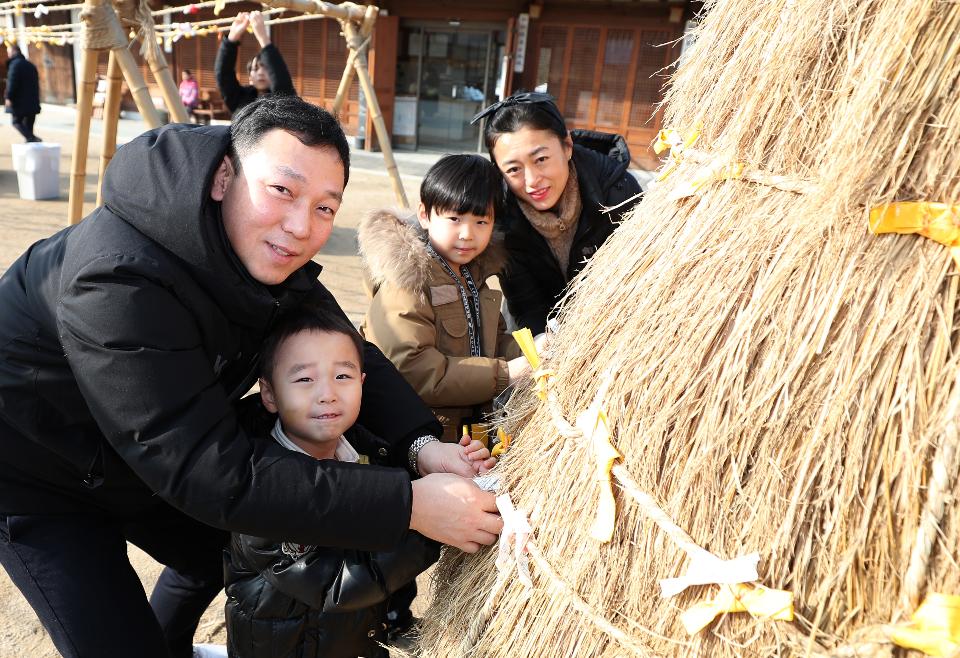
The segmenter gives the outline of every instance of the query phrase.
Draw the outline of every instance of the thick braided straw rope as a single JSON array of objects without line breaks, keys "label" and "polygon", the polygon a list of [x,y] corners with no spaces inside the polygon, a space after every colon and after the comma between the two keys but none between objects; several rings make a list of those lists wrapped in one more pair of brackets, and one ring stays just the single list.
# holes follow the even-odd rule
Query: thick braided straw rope
[{"label": "thick braided straw rope", "polygon": [[915,608],[919,601],[928,574],[928,565],[934,544],[940,532],[940,525],[946,503],[952,489],[953,481],[960,465],[958,445],[960,441],[960,428],[958,428],[958,414],[960,414],[960,372],[957,373],[945,415],[947,421],[941,436],[941,440],[931,467],[931,480],[927,490],[927,497],[911,555],[910,562],[904,582],[904,604],[910,609]]},{"label": "thick braided straw rope", "polygon": [[117,15],[112,6],[108,3],[94,5],[88,3],[80,13],[80,18],[82,22],[83,47],[87,50],[111,50],[117,48],[124,47],[129,43]]}]

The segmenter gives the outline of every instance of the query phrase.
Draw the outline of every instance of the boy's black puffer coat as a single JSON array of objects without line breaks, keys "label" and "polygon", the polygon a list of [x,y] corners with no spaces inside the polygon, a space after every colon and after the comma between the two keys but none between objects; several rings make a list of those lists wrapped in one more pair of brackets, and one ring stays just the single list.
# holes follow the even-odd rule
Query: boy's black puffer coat
[{"label": "boy's black puffer coat", "polygon": [[499,277],[510,313],[518,327],[529,327],[534,334],[544,332],[549,312],[560,299],[569,281],[583,269],[585,263],[614,231],[621,216],[630,210],[632,203],[607,213],[602,209],[617,206],[640,193],[639,183],[628,171],[630,160],[628,147],[622,137],[610,134],[576,130],[570,132],[574,142],[573,161],[576,168],[582,204],[582,210],[571,248],[568,269],[564,273],[545,239],[536,231],[523,214],[515,197],[508,191],[505,211],[498,218],[498,223],[502,223],[509,257],[505,272]]},{"label": "boy's black puffer coat", "polygon": [[[228,651],[231,658],[324,658],[387,657],[387,652],[377,643],[386,641],[384,626],[389,596],[414,579],[438,559],[441,545],[414,532],[408,532],[395,549],[388,552],[371,552],[299,545],[234,533],[225,563],[225,577],[227,600],[225,613],[228,636]],[[385,443],[356,425],[345,436],[360,454],[372,455],[373,463]]]},{"label": "boy's black puffer coat", "polygon": [[[306,301],[329,304],[332,312],[342,312],[317,279],[320,267],[310,261],[279,286],[268,288],[254,280],[241,265],[226,239],[217,204],[209,200],[209,186],[229,144],[229,128],[171,125],[144,134],[119,149],[106,174],[103,206],[79,223],[33,245],[0,279],[0,514],[36,514],[99,510],[109,514],[134,514],[153,505],[170,504],[198,520],[218,528],[309,543],[379,550],[393,548],[407,533],[411,502],[410,476],[402,469],[318,462],[247,434],[238,426],[234,404],[255,380],[260,345],[278,311]],[[368,344],[365,354],[367,376],[361,418],[371,430],[388,439],[388,462],[402,467],[410,441],[426,430],[441,431],[429,410],[377,349]]]}]

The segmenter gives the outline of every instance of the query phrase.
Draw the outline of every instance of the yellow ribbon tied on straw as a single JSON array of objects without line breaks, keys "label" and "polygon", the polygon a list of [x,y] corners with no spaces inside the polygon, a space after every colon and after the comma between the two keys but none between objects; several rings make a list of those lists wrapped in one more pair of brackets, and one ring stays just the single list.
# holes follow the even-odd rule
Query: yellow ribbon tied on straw
[{"label": "yellow ribbon tied on straw", "polygon": [[657,182],[665,180],[679,166],[683,159],[683,152],[697,142],[701,134],[701,126],[699,124],[684,137],[677,129],[669,128],[660,130],[652,147],[657,155],[669,149],[672,161],[657,178]]},{"label": "yellow ribbon tied on straw", "polygon": [[936,241],[948,247],[956,264],[960,269],[960,206],[933,202],[896,202],[876,207],[870,210],[869,225],[870,231],[875,234],[895,233],[902,234],[918,234]]},{"label": "yellow ribbon tied on straw", "polygon": [[214,4],[213,13],[217,16],[219,16],[226,6],[226,0],[216,0]]},{"label": "yellow ribbon tied on straw", "polygon": [[909,623],[897,625],[892,629],[891,639],[896,645],[910,649],[917,649],[928,655],[935,656],[952,656],[960,649],[960,596],[930,593],[913,614]]},{"label": "yellow ribbon tied on straw", "polygon": [[537,384],[537,396],[542,400],[546,400],[548,379],[555,374],[550,370],[540,370],[541,362],[534,340],[532,333],[529,328],[525,327],[511,333],[522,351],[533,371],[533,376]]},{"label": "yellow ribbon tied on straw", "polygon": [[726,613],[746,612],[757,618],[772,620],[792,621],[794,617],[793,596],[792,592],[767,588],[759,585],[742,584],[721,585],[719,594],[712,600],[698,603],[680,615],[680,620],[689,634],[695,634],[704,629],[719,616]]},{"label": "yellow ribbon tied on straw", "polygon": [[499,458],[503,454],[504,454],[509,447],[512,440],[512,435],[505,433],[502,428],[498,427],[497,430],[498,443],[495,444],[491,451],[491,456]]}]

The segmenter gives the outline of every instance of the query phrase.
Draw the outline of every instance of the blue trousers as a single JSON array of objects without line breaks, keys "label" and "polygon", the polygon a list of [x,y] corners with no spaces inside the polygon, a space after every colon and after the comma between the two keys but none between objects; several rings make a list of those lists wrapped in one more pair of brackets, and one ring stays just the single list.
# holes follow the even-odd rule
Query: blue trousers
[{"label": "blue trousers", "polygon": [[[67,658],[80,658],[122,655],[149,658],[191,658],[194,633],[201,616],[223,585],[222,554],[229,534],[202,524],[159,502],[156,508],[134,518],[119,518],[96,512],[56,515],[0,516],[0,563],[35,611],[59,652]],[[145,591],[127,556],[127,541],[141,548],[165,567],[148,602]]]}]

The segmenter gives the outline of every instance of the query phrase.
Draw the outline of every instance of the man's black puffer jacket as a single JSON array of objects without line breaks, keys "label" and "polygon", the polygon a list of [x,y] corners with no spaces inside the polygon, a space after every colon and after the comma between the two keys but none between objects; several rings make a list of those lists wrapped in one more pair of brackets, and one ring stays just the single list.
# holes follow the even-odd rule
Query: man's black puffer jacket
[{"label": "man's black puffer jacket", "polygon": [[[389,596],[414,579],[439,558],[440,544],[411,531],[394,550],[375,552],[302,545],[234,533],[225,562],[225,582],[227,598],[225,613],[228,636],[228,650],[231,658],[325,658],[386,657],[388,653],[377,644],[386,641],[384,626]],[[368,455],[374,464],[384,443],[357,424],[344,436],[359,453]]]},{"label": "man's black puffer jacket", "polygon": [[[240,263],[226,239],[219,213],[207,190],[229,144],[229,128],[171,125],[143,134],[117,151],[103,183],[105,204],[81,222],[33,245],[0,279],[0,514],[66,513],[95,509],[123,515],[166,503],[211,526],[262,536],[281,536],[298,542],[378,550],[394,547],[407,533],[411,506],[411,483],[404,469],[318,462],[247,434],[237,423],[234,404],[255,380],[260,345],[278,311],[305,302],[329,304],[332,312],[342,312],[317,278],[320,267],[310,261],[281,285],[269,288],[252,279]],[[402,467],[410,441],[419,434],[441,430],[431,413],[378,349],[368,344],[365,353],[367,375],[361,421],[389,443],[387,462]]]},{"label": "man's black puffer jacket", "polygon": [[582,210],[572,243],[567,271],[563,272],[545,239],[536,231],[523,214],[515,197],[508,191],[506,209],[497,219],[505,234],[504,243],[508,251],[507,266],[500,279],[509,310],[518,327],[529,327],[534,334],[544,332],[549,312],[560,299],[569,281],[574,278],[615,229],[618,221],[639,199],[607,213],[602,209],[618,206],[640,193],[639,183],[629,172],[630,156],[626,143],[620,135],[575,130],[570,132],[574,142],[573,161],[576,168],[582,205]]}]

